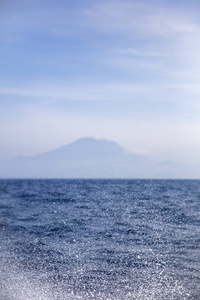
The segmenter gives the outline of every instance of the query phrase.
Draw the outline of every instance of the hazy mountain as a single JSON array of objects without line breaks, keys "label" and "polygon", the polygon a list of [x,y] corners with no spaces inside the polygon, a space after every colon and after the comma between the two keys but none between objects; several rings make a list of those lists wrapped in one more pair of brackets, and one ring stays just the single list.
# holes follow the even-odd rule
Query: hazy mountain
[{"label": "hazy mountain", "polygon": [[177,174],[181,174],[180,166],[174,165],[170,162],[166,163],[156,164],[152,162],[146,157],[135,154],[130,154],[118,144],[112,141],[93,139],[95,138],[82,138],[70,144],[49,152],[30,157],[19,157],[12,160],[1,162],[0,167],[0,177],[3,178],[173,178],[182,177]]},{"label": "hazy mountain", "polygon": [[112,141],[93,139],[95,138],[82,138],[70,144],[57,149],[52,151],[41,154],[38,155],[33,158],[38,159],[85,159],[89,160],[106,159],[111,157],[112,156],[117,157],[124,154],[124,152],[123,148],[116,143]]}]

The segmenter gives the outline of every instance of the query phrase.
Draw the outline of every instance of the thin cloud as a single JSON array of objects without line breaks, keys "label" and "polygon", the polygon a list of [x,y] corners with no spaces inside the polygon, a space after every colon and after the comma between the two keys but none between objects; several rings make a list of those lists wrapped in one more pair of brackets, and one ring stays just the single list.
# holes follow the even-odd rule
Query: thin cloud
[{"label": "thin cloud", "polygon": [[[60,101],[69,102],[67,101],[90,102],[114,103],[117,102],[127,104],[133,103],[132,104],[141,102],[140,109],[146,103],[148,103],[148,108],[151,111],[155,110],[155,105],[163,105],[167,107],[171,103],[183,105],[188,102],[188,95],[196,95],[197,98],[190,99],[190,104],[197,105],[199,101],[198,97],[200,93],[200,84],[170,83],[157,84],[151,83],[140,83],[136,84],[129,82],[122,82],[118,83],[114,82],[106,83],[87,83],[83,84],[79,82],[68,84],[59,85],[37,84],[24,87],[18,87],[0,86],[0,95],[5,96],[10,96],[15,97],[16,102],[21,99],[25,102],[39,102],[54,103],[59,105]],[[177,93],[182,97],[177,97]],[[144,106],[144,111],[146,110],[146,106]],[[4,102],[2,97],[1,102]]]},{"label": "thin cloud", "polygon": [[109,1],[98,4],[95,3],[93,7],[85,11],[85,14],[93,27],[108,34],[123,34],[121,33],[134,34],[137,36],[146,35],[164,37],[180,34],[184,34],[199,33],[200,31],[199,25],[193,23],[188,16],[168,8],[169,9],[163,9],[158,6],[145,2],[140,3],[136,2],[124,1],[123,3],[118,1]]},{"label": "thin cloud", "polygon": [[158,58],[166,57],[167,56],[166,53],[156,52],[150,52],[142,50],[143,51],[133,48],[121,48],[117,49],[113,49],[112,51],[113,53],[129,55],[135,57],[137,57]]},{"label": "thin cloud", "polygon": [[173,35],[186,34],[199,34],[200,30],[199,24],[194,23],[190,16],[187,12],[183,13],[167,7],[163,8],[153,2],[123,1],[108,1],[94,2],[85,1],[84,3],[80,1],[78,6],[62,3],[62,5],[57,5],[52,0],[48,4],[44,1],[36,1],[32,2],[22,1],[8,3],[1,14],[0,25],[2,29],[1,34],[19,35],[20,36],[30,34],[38,33],[42,34],[47,33],[52,36],[58,36],[62,37],[83,33],[94,32],[101,32],[105,34],[112,34],[116,35],[123,34],[134,35],[144,39],[149,36],[168,37]]},{"label": "thin cloud", "polygon": [[76,85],[67,87],[67,86],[45,86],[38,85],[27,88],[0,87],[0,94],[5,95],[19,96],[32,98],[55,99],[77,100],[84,101],[101,101],[106,102],[112,100],[119,100],[121,96],[125,97],[128,93],[132,95],[137,94],[145,95],[155,93],[156,89],[151,86],[146,85],[122,84],[111,83],[103,84],[90,84],[84,85],[76,83]]}]

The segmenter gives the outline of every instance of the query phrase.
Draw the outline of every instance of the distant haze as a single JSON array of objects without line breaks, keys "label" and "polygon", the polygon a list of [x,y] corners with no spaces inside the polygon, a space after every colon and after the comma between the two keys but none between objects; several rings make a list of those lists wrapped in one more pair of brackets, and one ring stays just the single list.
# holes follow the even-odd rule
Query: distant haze
[{"label": "distant haze", "polygon": [[133,154],[129,153],[114,141],[103,140],[92,138],[82,138],[70,144],[49,152],[43,153],[35,156],[23,157],[18,157],[14,159],[2,162],[0,165],[0,177],[3,178],[181,178],[196,177],[189,169],[184,166],[170,162],[155,163],[143,155]]}]

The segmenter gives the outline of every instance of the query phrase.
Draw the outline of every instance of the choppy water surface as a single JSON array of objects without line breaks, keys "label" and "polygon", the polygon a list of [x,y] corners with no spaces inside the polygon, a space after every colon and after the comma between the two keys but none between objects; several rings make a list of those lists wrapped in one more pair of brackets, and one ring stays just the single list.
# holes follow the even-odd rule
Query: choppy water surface
[{"label": "choppy water surface", "polygon": [[0,300],[6,300],[49,299],[47,300],[83,299],[200,299],[200,181],[154,180],[0,180]]}]

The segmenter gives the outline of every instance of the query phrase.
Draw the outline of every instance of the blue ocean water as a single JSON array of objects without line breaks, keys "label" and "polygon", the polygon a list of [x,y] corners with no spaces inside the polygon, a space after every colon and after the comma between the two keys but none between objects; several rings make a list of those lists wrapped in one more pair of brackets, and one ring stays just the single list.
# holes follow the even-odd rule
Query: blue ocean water
[{"label": "blue ocean water", "polygon": [[200,181],[190,180],[0,180],[0,300],[36,300],[93,299],[167,299],[200,299]]}]

